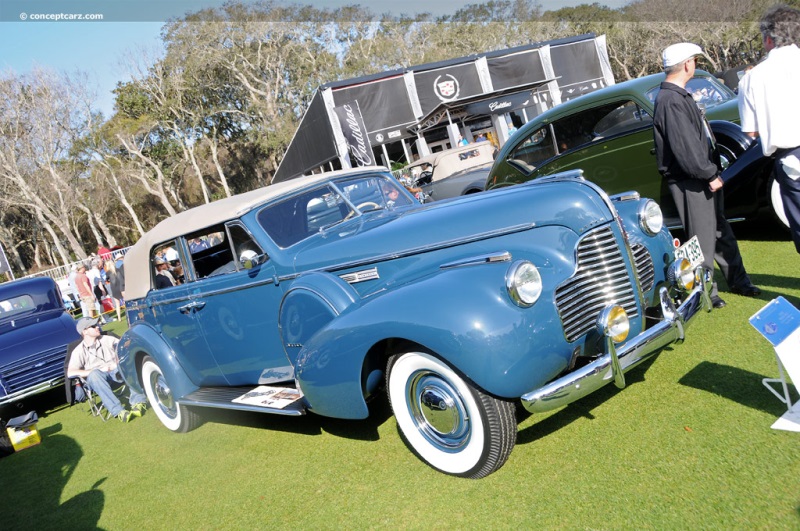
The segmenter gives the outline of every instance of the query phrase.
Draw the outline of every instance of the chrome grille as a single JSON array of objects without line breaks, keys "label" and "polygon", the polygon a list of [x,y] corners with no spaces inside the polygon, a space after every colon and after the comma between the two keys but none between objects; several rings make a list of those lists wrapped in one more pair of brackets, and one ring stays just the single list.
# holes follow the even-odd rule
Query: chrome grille
[{"label": "chrome grille", "polygon": [[654,286],[655,272],[652,258],[646,247],[641,244],[634,244],[631,248],[642,291],[649,291]]},{"label": "chrome grille", "polygon": [[3,381],[5,389],[7,394],[18,392],[43,382],[64,376],[64,364],[67,346],[63,345],[34,355],[4,366],[0,366],[0,377]]},{"label": "chrome grille", "polygon": [[639,316],[633,284],[628,274],[620,247],[610,227],[605,227],[589,234],[580,241],[577,247],[577,271],[570,279],[556,289],[556,303],[567,340],[571,342],[594,328],[597,317],[604,307],[612,303],[621,305],[631,317]]}]

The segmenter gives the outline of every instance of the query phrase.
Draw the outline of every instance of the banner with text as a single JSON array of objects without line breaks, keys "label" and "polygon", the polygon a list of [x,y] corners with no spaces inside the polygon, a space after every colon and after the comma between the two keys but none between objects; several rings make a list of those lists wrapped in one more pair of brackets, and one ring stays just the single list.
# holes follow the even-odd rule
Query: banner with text
[{"label": "banner with text", "polygon": [[343,134],[348,145],[349,153],[352,167],[370,166],[375,164],[371,147],[362,115],[357,101],[353,101],[334,108]]}]

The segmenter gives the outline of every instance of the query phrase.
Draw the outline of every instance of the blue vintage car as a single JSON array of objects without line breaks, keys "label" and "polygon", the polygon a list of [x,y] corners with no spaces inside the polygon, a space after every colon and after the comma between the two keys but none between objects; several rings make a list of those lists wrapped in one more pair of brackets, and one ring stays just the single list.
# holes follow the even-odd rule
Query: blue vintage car
[{"label": "blue vintage car", "polygon": [[64,383],[64,363],[68,344],[79,339],[74,320],[66,310],[56,283],[50,277],[22,279],[0,284],[0,406],[9,407],[25,398],[48,390]]},{"label": "blue vintage car", "polygon": [[120,341],[121,372],[132,387],[145,392],[162,424],[176,432],[196,428],[201,407],[249,410],[281,415],[315,414],[345,419],[367,418],[369,399],[386,388],[399,427],[408,444],[432,467],[448,474],[476,478],[492,473],[506,462],[516,440],[515,404],[535,413],[561,407],[611,382],[623,388],[626,371],[682,337],[689,321],[703,309],[710,309],[707,279],[685,259],[673,260],[674,248],[656,203],[632,193],[611,198],[576,171],[505,189],[420,206],[384,168],[368,168],[300,178],[188,210],[160,223],[133,246],[125,257],[127,314],[131,325]]}]

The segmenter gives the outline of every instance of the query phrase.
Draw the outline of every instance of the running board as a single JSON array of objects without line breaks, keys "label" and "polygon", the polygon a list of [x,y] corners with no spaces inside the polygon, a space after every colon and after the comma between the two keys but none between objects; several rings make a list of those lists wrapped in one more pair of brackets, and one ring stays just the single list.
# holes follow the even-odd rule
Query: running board
[{"label": "running board", "polygon": [[254,390],[252,386],[245,387],[206,387],[200,388],[178,400],[183,405],[190,406],[207,407],[248,411],[288,416],[300,416],[306,413],[302,400],[298,400],[282,408],[278,408],[235,402],[233,401]]}]

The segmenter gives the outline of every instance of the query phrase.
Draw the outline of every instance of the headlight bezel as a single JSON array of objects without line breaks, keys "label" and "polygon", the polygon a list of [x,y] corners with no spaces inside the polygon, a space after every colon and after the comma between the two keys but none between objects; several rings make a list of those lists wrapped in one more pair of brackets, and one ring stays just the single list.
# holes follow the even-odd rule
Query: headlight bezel
[{"label": "headlight bezel", "polygon": [[506,274],[505,280],[507,292],[512,301],[518,306],[525,308],[533,306],[539,299],[543,291],[543,283],[541,274],[536,266],[531,262],[527,260],[518,260],[511,264]]},{"label": "headlight bezel", "polygon": [[647,199],[639,208],[638,215],[639,226],[644,233],[650,236],[654,236],[660,233],[664,226],[663,212],[657,202],[651,199]]}]

